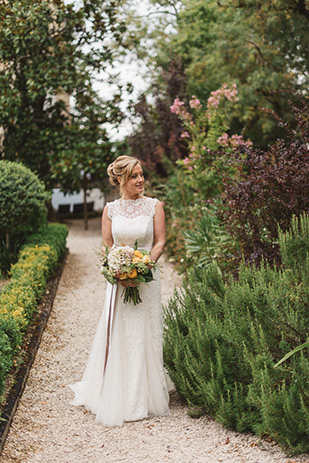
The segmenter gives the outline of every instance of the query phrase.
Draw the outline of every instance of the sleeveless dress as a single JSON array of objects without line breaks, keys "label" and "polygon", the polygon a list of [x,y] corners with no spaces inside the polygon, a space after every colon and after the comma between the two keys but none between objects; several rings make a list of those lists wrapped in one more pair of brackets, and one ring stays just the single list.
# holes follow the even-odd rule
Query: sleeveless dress
[{"label": "sleeveless dress", "polygon": [[[105,359],[107,337],[106,320],[112,284],[107,283],[107,295],[102,315],[100,319],[85,372],[80,382],[70,386],[75,393],[75,398],[71,404],[84,406],[96,415],[96,420],[106,425],[122,425],[124,421],[140,420],[152,415],[164,415],[168,413],[169,396],[163,363],[162,340],[163,332],[162,311],[160,295],[160,273],[158,269],[154,273],[155,280],[149,283],[139,285],[140,295],[142,302],[136,305],[123,303],[123,287],[118,283],[116,292],[112,330],[109,345],[109,351],[106,366]],[[115,245],[128,245],[133,247],[136,240],[140,249],[151,250],[153,243],[153,220],[157,199],[143,197],[136,200],[118,200],[108,203],[108,215],[112,223],[112,234]]]}]

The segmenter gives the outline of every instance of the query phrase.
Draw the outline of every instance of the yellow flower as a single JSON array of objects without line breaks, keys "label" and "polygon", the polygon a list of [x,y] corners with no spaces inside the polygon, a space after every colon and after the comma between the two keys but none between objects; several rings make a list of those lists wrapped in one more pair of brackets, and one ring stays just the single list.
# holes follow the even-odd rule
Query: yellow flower
[{"label": "yellow flower", "polygon": [[133,254],[137,257],[139,257],[141,260],[143,258],[143,254],[140,252],[141,251],[135,250]]},{"label": "yellow flower", "polygon": [[126,280],[124,279],[128,278],[128,274],[126,273],[122,273],[124,274],[120,274],[119,279],[122,280]]},{"label": "yellow flower", "polygon": [[141,262],[141,258],[136,256],[135,255],[132,259],[132,263],[134,263]]},{"label": "yellow flower", "polygon": [[128,275],[129,278],[133,278],[132,279],[137,277],[137,272],[135,268],[134,267]]},{"label": "yellow flower", "polygon": [[149,256],[148,255],[144,255],[142,259],[142,261],[144,264],[148,264],[150,261],[151,260]]}]

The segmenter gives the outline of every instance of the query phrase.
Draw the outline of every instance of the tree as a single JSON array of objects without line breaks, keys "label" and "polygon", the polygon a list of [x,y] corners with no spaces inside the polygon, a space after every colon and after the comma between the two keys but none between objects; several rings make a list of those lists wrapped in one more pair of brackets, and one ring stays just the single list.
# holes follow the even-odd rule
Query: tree
[{"label": "tree", "polygon": [[[106,131],[102,126],[108,117],[115,120],[118,114],[111,115],[107,108],[104,108],[104,102],[94,95],[90,98],[86,95],[80,95],[77,100],[77,104],[72,114],[71,122],[67,129],[67,144],[64,149],[55,153],[52,159],[52,169],[51,174],[53,178],[61,184],[61,188],[64,193],[74,193],[72,192],[83,190],[84,206],[84,213],[85,229],[88,228],[87,191],[90,187],[97,186],[103,191],[107,174],[107,167],[113,158],[113,145],[109,140]],[[104,119],[100,119],[102,111],[103,108],[104,114]]]},{"label": "tree", "polygon": [[113,160],[115,150],[114,143],[110,142],[106,129],[103,127],[105,122],[110,121],[121,121],[122,115],[117,105],[117,94],[114,99],[115,105],[105,102],[100,98],[96,94],[92,89],[88,89],[88,92],[79,94],[76,99],[76,103],[72,112],[70,123],[66,128],[66,142],[62,149],[53,154],[51,160],[51,177],[61,185],[61,189],[65,194],[83,190],[84,214],[85,230],[88,226],[87,192],[90,188],[97,187],[104,191],[107,183],[107,166]]},{"label": "tree", "polygon": [[225,82],[230,83],[235,82],[239,89],[239,105],[234,114],[234,131],[239,132],[245,125],[247,136],[258,146],[265,146],[281,134],[276,127],[258,108],[263,107],[273,109],[281,116],[290,114],[286,98],[277,92],[280,88],[293,89],[305,88],[305,78],[307,70],[307,33],[309,9],[302,9],[297,6],[300,2],[277,0],[279,1],[252,2],[248,0],[228,0],[224,2],[211,1],[206,3],[200,0],[195,0],[186,4],[178,24],[178,31],[171,41],[168,51],[172,50],[182,57],[188,81],[188,94],[194,94],[203,99],[209,97],[209,92],[219,87]]},{"label": "tree", "polygon": [[[234,108],[230,134],[238,133],[245,127],[245,135],[251,139],[256,146],[264,148],[282,134],[281,130],[260,111],[261,106],[272,109],[282,117],[292,118],[286,96],[278,89],[305,91],[306,85],[306,77],[308,69],[308,51],[307,36],[309,8],[303,0],[267,0],[263,2],[253,2],[249,0],[226,0],[222,1],[212,0],[206,2],[202,0],[182,1],[182,8],[178,8],[180,2],[174,2],[161,0],[156,2],[159,12],[163,6],[170,7],[172,2],[178,4],[176,19],[176,33],[172,33],[169,38],[161,37],[156,41],[156,56],[152,53],[149,59],[152,69],[155,67],[158,82],[162,81],[161,75],[168,70],[171,60],[177,59],[183,66],[183,71],[186,76],[188,98],[195,94],[201,101],[206,101],[212,92],[226,83],[230,85],[235,82],[239,90],[239,104]],[[166,95],[164,84],[161,92]]]},{"label": "tree", "polygon": [[148,171],[155,172],[161,176],[166,177],[168,172],[164,160],[167,158],[173,161],[182,157],[187,153],[186,144],[180,138],[182,127],[180,121],[171,114],[170,107],[177,96],[185,96],[186,80],[180,63],[175,60],[171,62],[168,71],[164,73],[165,87],[165,93],[162,92],[159,86],[155,82],[152,90],[155,96],[155,100],[152,104],[147,101],[147,95],[141,95],[138,102],[132,107],[134,117],[138,117],[140,121],[138,128],[128,139],[129,144],[134,155],[143,160]]},{"label": "tree", "polygon": [[18,163],[2,160],[0,163],[0,226],[1,234],[4,233],[7,247],[10,245],[10,237],[12,233],[16,233],[22,230],[24,234],[35,231],[46,219],[47,212],[46,203],[49,196],[45,189],[44,185],[30,169]]},{"label": "tree", "polygon": [[[105,102],[100,111],[96,103],[96,96],[92,86],[92,72],[101,70],[112,61],[112,44],[120,40],[124,26],[117,16],[121,0],[84,0],[80,6],[66,3],[61,0],[15,0],[11,2],[1,2],[0,7],[0,89],[0,124],[3,128],[3,144],[0,148],[2,159],[19,160],[36,172],[50,189],[58,180],[52,171],[53,162],[57,161],[59,154],[72,149],[73,134],[77,140],[80,132],[70,127],[72,120],[76,126],[76,115],[79,111],[79,118],[88,116],[81,109],[86,98],[88,107],[96,105],[97,122],[91,121],[100,133],[99,126],[105,121],[111,111]],[[74,103],[75,113],[71,110],[60,95],[70,95]],[[108,121],[114,122],[114,112]],[[100,143],[97,138],[93,143]]]}]

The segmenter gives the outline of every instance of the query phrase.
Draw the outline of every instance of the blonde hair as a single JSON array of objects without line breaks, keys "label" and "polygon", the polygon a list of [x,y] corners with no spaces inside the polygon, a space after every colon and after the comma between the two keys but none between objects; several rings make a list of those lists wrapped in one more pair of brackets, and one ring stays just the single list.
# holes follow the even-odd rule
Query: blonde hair
[{"label": "blonde hair", "polygon": [[[120,156],[112,163],[108,166],[107,171],[109,178],[110,183],[115,186],[119,188],[122,195],[122,190],[124,185],[132,174],[133,170],[136,165],[141,165],[140,161],[136,158],[124,155],[125,156]],[[121,177],[119,182],[118,177]]]}]

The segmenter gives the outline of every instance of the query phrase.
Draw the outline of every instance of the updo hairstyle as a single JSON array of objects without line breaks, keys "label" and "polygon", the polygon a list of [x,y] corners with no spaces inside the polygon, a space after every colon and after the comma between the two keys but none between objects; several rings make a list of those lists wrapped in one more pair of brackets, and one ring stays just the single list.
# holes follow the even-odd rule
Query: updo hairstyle
[{"label": "updo hairstyle", "polygon": [[[109,178],[110,183],[115,186],[119,188],[122,195],[122,189],[125,184],[132,174],[133,170],[136,165],[141,165],[139,160],[133,157],[124,155],[118,157],[115,161],[108,166],[107,171]],[[119,182],[118,177],[121,177]]]}]

